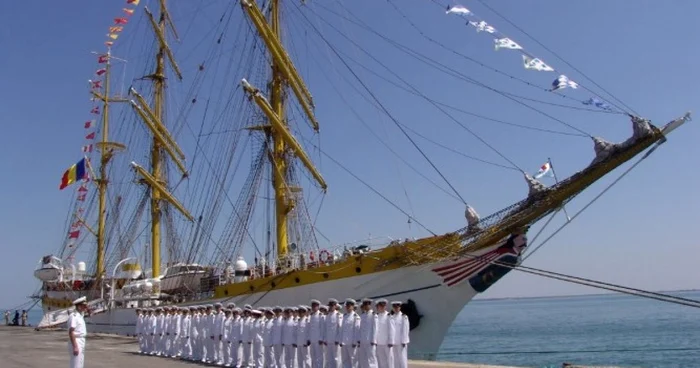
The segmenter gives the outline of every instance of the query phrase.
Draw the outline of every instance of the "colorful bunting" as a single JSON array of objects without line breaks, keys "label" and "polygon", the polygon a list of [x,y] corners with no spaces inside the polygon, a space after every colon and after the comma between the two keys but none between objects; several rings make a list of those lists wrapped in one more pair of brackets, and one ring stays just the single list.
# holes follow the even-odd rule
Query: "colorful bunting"
[{"label": "colorful bunting", "polygon": [[[97,64],[100,65],[94,74],[99,78],[88,80],[90,89],[94,92],[99,92],[103,87],[103,78],[107,77],[107,68],[100,64],[105,64],[109,65],[111,56],[111,49],[115,42],[119,37],[124,28],[124,25],[128,23],[128,17],[132,16],[135,11],[135,7],[139,4],[140,0],[124,0],[127,6],[122,9],[124,16],[114,18],[113,24],[108,27],[107,39],[104,43],[107,48],[106,52],[97,56]],[[64,173],[59,189],[63,189],[73,183],[79,181],[83,181],[77,190],[78,194],[75,199],[79,202],[83,202],[87,199],[88,189],[87,182],[91,181],[88,174],[89,164],[86,157],[70,168]],[[95,124],[95,120],[91,119],[84,122],[83,126],[87,131],[85,137],[87,143],[80,148],[85,155],[94,151],[95,145],[94,141],[96,137]],[[72,225],[68,234],[68,247],[75,247],[75,240],[80,237],[80,228],[83,221],[76,221]],[[101,100],[94,98],[90,98],[93,104],[89,113],[93,115],[100,115],[100,106],[96,104]],[[77,208],[75,216],[81,216],[85,211],[81,203]]]}]

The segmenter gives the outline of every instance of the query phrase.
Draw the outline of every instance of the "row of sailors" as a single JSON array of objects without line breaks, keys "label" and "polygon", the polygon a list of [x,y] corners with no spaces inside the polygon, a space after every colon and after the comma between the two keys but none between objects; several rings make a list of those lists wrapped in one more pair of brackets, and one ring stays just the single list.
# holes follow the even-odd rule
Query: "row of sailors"
[{"label": "row of sailors", "polygon": [[262,308],[254,309],[248,304],[242,309],[230,303],[225,310],[220,303],[204,306],[177,307],[171,306],[135,310],[138,315],[136,328],[141,354],[176,357],[188,360],[206,362],[230,367],[245,368],[407,368],[407,351],[410,327],[407,316],[400,312],[401,302],[392,302],[392,312],[387,311],[387,299],[378,299],[375,304],[376,312],[372,309],[372,299],[362,299],[359,313],[355,311],[356,301],[352,299],[345,299],[345,313],[341,314],[337,299],[329,299],[327,307],[314,298],[310,306]]}]

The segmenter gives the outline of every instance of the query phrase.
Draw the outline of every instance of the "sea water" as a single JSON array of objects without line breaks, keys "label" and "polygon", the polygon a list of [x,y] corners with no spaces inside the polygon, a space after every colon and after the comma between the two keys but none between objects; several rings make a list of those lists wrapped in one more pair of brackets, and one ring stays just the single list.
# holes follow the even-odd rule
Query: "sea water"
[{"label": "sea water", "polygon": [[[614,294],[565,297],[471,301],[458,316],[448,333],[438,356],[439,360],[532,367],[560,367],[565,362],[587,365],[613,365],[626,367],[685,368],[700,367],[700,309],[632,296]],[[700,300],[700,291],[669,293],[678,297]]]},{"label": "sea water", "polygon": [[[460,313],[448,333],[438,356],[438,360],[529,367],[560,367],[565,362],[587,365],[613,365],[626,367],[683,368],[700,368],[700,309],[624,295],[589,295],[585,296],[486,300],[474,300]],[[35,326],[41,318],[41,310],[33,309],[28,312],[28,322]],[[700,291],[670,293],[676,296],[700,300]]]}]

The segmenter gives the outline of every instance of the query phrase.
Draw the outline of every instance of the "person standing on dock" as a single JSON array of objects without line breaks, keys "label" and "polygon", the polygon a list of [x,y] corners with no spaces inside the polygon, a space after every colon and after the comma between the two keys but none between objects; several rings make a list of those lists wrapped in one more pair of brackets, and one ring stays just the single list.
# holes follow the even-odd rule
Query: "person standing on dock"
[{"label": "person standing on dock", "polygon": [[324,317],[320,310],[320,301],[314,299],[310,301],[311,307],[311,312],[309,318],[307,329],[308,340],[308,344],[310,344],[310,349],[309,353],[311,357],[311,362],[312,368],[323,368],[324,364],[323,335]]},{"label": "person standing on dock", "polygon": [[70,358],[70,368],[83,368],[85,355],[84,355],[86,344],[86,325],[82,313],[87,310],[87,300],[85,296],[72,301],[75,308],[71,313],[67,322],[69,339],[69,345],[71,353]]},{"label": "person standing on dock", "polygon": [[190,360],[192,355],[191,336],[192,332],[192,328],[190,312],[194,311],[194,307],[184,307],[182,310],[183,313],[180,325],[180,337],[181,341],[180,348],[180,358]]},{"label": "person standing on dock", "polygon": [[358,360],[358,368],[378,368],[377,363],[376,347],[377,343],[377,317],[372,309],[372,299],[364,298],[361,307],[362,310],[359,337]]},{"label": "person standing on dock", "polygon": [[274,350],[272,340],[272,335],[274,319],[274,313],[272,308],[265,308],[264,331],[263,335],[264,357],[264,368],[275,368]]},{"label": "person standing on dock", "polygon": [[138,340],[139,348],[139,353],[143,354],[145,350],[143,332],[144,320],[144,316],[140,308],[135,308],[136,317],[135,332],[134,336],[136,336]]},{"label": "person standing on dock", "polygon": [[308,307],[304,306],[298,306],[299,316],[297,322],[297,331],[296,335],[297,347],[297,368],[311,368],[311,361],[309,349],[310,340],[309,337],[309,324]]},{"label": "person standing on dock", "polygon": [[345,301],[346,312],[343,316],[343,321],[339,335],[340,346],[341,350],[341,360],[343,368],[351,368],[356,367],[356,349],[359,338],[360,322],[361,318],[355,311],[356,300],[348,298]]},{"label": "person standing on dock", "polygon": [[339,334],[343,321],[343,316],[337,311],[338,301],[332,297],[328,302],[328,313],[325,319],[324,343],[326,351],[326,368],[338,368],[340,361],[340,345]]},{"label": "person standing on dock", "polygon": [[407,347],[410,341],[409,338],[410,324],[407,316],[401,312],[401,308],[402,302],[398,301],[392,301],[392,318],[394,319],[395,329],[395,346],[393,347],[394,361],[394,368],[408,368]]},{"label": "person standing on dock", "polygon": [[377,331],[376,335],[377,343],[377,358],[378,368],[394,368],[393,349],[395,338],[395,322],[386,309],[387,303],[388,303],[386,299],[380,299],[376,301],[377,319]]}]

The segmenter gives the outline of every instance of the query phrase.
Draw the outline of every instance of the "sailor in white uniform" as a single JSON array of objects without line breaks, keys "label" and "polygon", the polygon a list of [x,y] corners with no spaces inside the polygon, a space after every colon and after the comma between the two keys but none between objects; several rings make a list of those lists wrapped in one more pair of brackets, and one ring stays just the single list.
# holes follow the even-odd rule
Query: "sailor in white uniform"
[{"label": "sailor in white uniform", "polygon": [[243,358],[242,367],[253,367],[252,357],[253,349],[253,325],[252,308],[250,309],[243,309],[243,317],[242,321],[243,325],[242,332],[242,344]]},{"label": "sailor in white uniform", "polygon": [[309,352],[310,339],[309,338],[309,317],[307,313],[309,309],[305,306],[298,306],[299,315],[297,322],[297,331],[296,335],[297,347],[297,368],[311,368],[311,358]]},{"label": "sailor in white uniform", "polygon": [[144,316],[140,308],[136,308],[135,311],[137,317],[136,321],[135,332],[134,336],[137,337],[139,345],[139,353],[143,354],[145,350],[144,343],[143,332],[144,320]]},{"label": "sailor in white uniform", "polygon": [[157,320],[154,308],[148,308],[148,315],[146,331],[146,342],[147,348],[146,353],[152,356],[155,352],[156,330]]},{"label": "sailor in white uniform", "polygon": [[219,365],[227,365],[231,359],[230,355],[231,349],[231,342],[230,337],[232,317],[231,316],[232,310],[227,307],[227,309],[224,309],[224,318],[222,328],[222,344],[221,351],[219,355],[221,364]]},{"label": "sailor in white uniform", "polygon": [[232,315],[231,330],[229,334],[229,337],[231,341],[230,362],[231,367],[240,367],[242,362],[242,344],[243,340],[242,336],[243,326],[243,320],[241,316],[242,310],[239,308],[234,308],[232,311]]},{"label": "sailor in white uniform", "polygon": [[356,302],[354,299],[347,298],[345,301],[346,312],[343,316],[341,329],[339,333],[339,338],[341,349],[341,359],[343,368],[352,368],[356,366],[356,347],[359,339],[360,321],[360,316],[354,311]]},{"label": "sailor in white uniform", "polygon": [[338,301],[332,297],[328,302],[328,313],[325,318],[324,335],[324,342],[326,353],[326,368],[338,368],[340,361],[340,332],[343,321],[343,316],[337,311]]},{"label": "sailor in white uniform", "polygon": [[296,352],[296,322],[293,316],[293,307],[286,307],[284,311],[282,329],[282,344],[284,348],[284,359],[285,367],[290,368],[295,368]]},{"label": "sailor in white uniform", "polygon": [[307,328],[308,343],[310,348],[309,355],[310,353],[312,368],[323,368],[324,364],[324,347],[323,343],[324,317],[320,310],[320,301],[314,299],[310,301],[311,307],[311,311]]},{"label": "sailor in white uniform", "polygon": [[265,322],[262,316],[262,312],[259,310],[252,310],[252,322],[251,333],[253,341],[253,352],[251,360],[251,366],[257,368],[264,368],[264,356],[263,335],[265,331]]},{"label": "sailor in white uniform", "polygon": [[282,339],[283,321],[282,311],[282,307],[276,305],[273,310],[275,312],[275,316],[273,322],[271,333],[271,339],[273,346],[274,360],[276,368],[285,368],[283,357],[284,357],[284,352]]},{"label": "sailor in white uniform", "polygon": [[70,368],[83,368],[84,364],[86,341],[85,341],[87,333],[86,330],[86,325],[82,314],[87,310],[87,300],[85,296],[72,301],[76,309],[70,313],[67,323],[69,339],[70,363]]},{"label": "sailor in white uniform", "polygon": [[361,310],[362,308],[358,346],[358,368],[377,368],[377,362],[376,349],[377,341],[376,337],[377,327],[377,318],[372,309],[372,300],[365,297],[362,301]]},{"label": "sailor in white uniform", "polygon": [[398,301],[392,301],[392,317],[394,321],[395,329],[395,346],[393,347],[394,363],[395,368],[408,368],[407,347],[410,341],[409,336],[410,326],[409,321],[407,316],[401,312],[401,308],[402,302]]},{"label": "sailor in white uniform", "polygon": [[194,307],[184,307],[182,310],[183,313],[180,326],[180,334],[181,344],[180,358],[190,360],[192,357],[191,332],[192,334],[192,318],[190,312],[194,312]]},{"label": "sailor in white uniform", "polygon": [[387,299],[380,299],[376,301],[377,329],[376,335],[377,343],[377,360],[379,368],[394,368],[394,358],[392,349],[395,343],[395,322],[386,309],[387,303]]},{"label": "sailor in white uniform", "polygon": [[200,344],[201,337],[200,335],[201,331],[200,327],[201,321],[201,314],[198,306],[191,307],[192,314],[191,319],[190,342],[192,353],[189,359],[197,361],[201,359],[200,352]]},{"label": "sailor in white uniform", "polygon": [[272,340],[272,333],[274,317],[274,313],[271,308],[265,308],[264,331],[263,336],[264,358],[264,368],[275,368],[274,350]]}]

